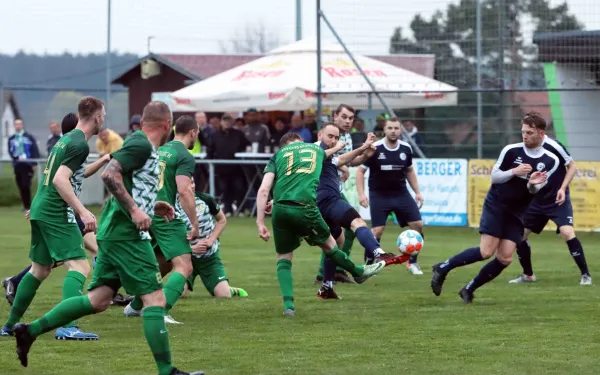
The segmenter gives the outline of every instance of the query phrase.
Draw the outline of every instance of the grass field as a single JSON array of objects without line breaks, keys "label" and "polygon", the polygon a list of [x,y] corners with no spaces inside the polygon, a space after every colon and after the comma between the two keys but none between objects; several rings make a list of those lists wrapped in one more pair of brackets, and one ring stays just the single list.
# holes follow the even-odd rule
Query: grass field
[{"label": "grass field", "polygon": [[[520,273],[518,265],[511,266],[498,279],[479,290],[473,305],[464,305],[455,293],[478,272],[482,263],[456,270],[448,279],[442,297],[434,297],[429,288],[431,264],[478,243],[478,232],[468,229],[426,228],[426,245],[420,261],[426,275],[419,277],[410,275],[403,265],[389,268],[363,285],[341,285],[337,289],[342,301],[322,301],[315,298],[316,287],[313,283],[319,255],[316,249],[304,246],[297,251],[293,264],[297,315],[292,319],[284,318],[276,275],[272,243],[266,244],[257,238],[253,219],[232,219],[222,239],[222,252],[232,285],[243,287],[250,293],[250,298],[221,301],[211,299],[198,283],[196,291],[180,301],[171,314],[185,325],[169,327],[174,363],[184,370],[205,370],[208,375],[259,374],[512,374],[598,374],[598,354],[600,350],[598,307],[600,300],[596,287],[579,287],[579,273],[563,242],[548,232],[532,240],[534,266],[539,280],[536,285],[508,285],[506,281]],[[82,319],[79,325],[102,336],[99,342],[58,342],[51,333],[41,337],[31,350],[29,369],[20,368],[14,350],[14,338],[0,340],[1,356],[0,374],[26,374],[131,375],[156,373],[151,354],[144,340],[140,318],[123,318],[122,308],[113,307],[103,314]],[[28,263],[29,226],[18,209],[0,208],[1,277],[9,276]],[[24,320],[29,321],[38,317],[59,301],[64,271],[61,267],[43,284]],[[599,236],[585,233],[580,235],[593,276],[600,263],[598,252]],[[384,248],[392,250],[398,230],[390,229],[384,239]],[[3,299],[0,303],[0,319],[5,320],[10,309]],[[362,258],[362,249],[355,247],[354,260]]]}]

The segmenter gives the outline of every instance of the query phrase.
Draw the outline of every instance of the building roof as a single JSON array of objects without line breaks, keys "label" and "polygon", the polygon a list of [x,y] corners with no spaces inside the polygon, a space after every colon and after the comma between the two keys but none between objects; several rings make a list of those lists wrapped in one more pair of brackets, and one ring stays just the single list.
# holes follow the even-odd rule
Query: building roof
[{"label": "building roof", "polygon": [[[8,91],[4,90],[4,95],[3,102],[4,106],[10,105],[13,111],[15,118],[21,118],[21,114],[20,113],[16,102],[15,97],[12,91]],[[0,114],[1,118],[2,114]]]},{"label": "building roof", "polygon": [[[193,80],[201,80],[215,75],[262,57],[264,55],[218,55],[214,54],[196,55],[156,54],[150,54],[141,58],[138,62],[125,72],[112,80],[114,84],[124,84],[128,81],[127,76],[136,69],[139,69],[140,61],[150,58],[175,70]],[[407,70],[432,78],[434,74],[435,55],[388,55],[386,56],[368,56],[370,57]]]},{"label": "building roof", "polygon": [[573,31],[549,33],[541,33],[534,35],[533,41],[538,47],[539,60],[542,62],[574,62],[595,63],[600,60],[600,30],[589,30],[587,31]]}]

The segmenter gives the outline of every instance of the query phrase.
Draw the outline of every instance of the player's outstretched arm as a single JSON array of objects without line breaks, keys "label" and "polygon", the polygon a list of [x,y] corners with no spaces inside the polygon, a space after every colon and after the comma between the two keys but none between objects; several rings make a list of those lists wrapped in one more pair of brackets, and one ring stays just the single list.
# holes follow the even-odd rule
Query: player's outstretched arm
[{"label": "player's outstretched arm", "polygon": [[342,141],[338,141],[334,147],[326,150],[324,150],[327,158],[335,154],[345,147],[345,142]]},{"label": "player's outstretched arm", "polygon": [[406,177],[410,186],[415,193],[415,199],[418,203],[419,209],[421,208],[424,202],[424,199],[420,191],[416,172],[412,166],[407,169],[407,172]]},{"label": "player's outstretched arm", "polygon": [[71,169],[65,165],[61,165],[56,172],[52,182],[61,198],[71,207],[84,223],[86,232],[95,232],[97,228],[96,220],[93,214],[90,213],[79,200],[74,191],[70,181],[73,173]]},{"label": "player's outstretched arm", "polygon": [[227,219],[225,215],[222,210],[218,210],[220,211],[215,215],[214,216],[216,223],[215,222],[215,227],[211,235],[208,239],[211,245],[220,237],[223,232],[225,228],[227,223]]},{"label": "player's outstretched arm", "polygon": [[101,176],[102,179],[110,193],[114,196],[121,205],[131,213],[139,208],[131,196],[127,191],[124,185],[122,175],[122,168],[120,164],[116,159],[112,159],[108,164]]},{"label": "player's outstretched arm", "polygon": [[275,178],[275,173],[269,172],[265,173],[260,187],[258,191],[257,198],[257,219],[256,221],[259,232],[259,236],[266,241],[270,238],[270,234],[268,230],[264,224],[265,215],[265,211],[267,204],[269,193],[270,192]]},{"label": "player's outstretched arm", "polygon": [[88,178],[96,173],[105,165],[110,161],[110,154],[106,154],[94,162],[86,166],[86,168],[84,174],[84,178]]},{"label": "player's outstretched arm", "polygon": [[365,192],[364,185],[364,181],[366,169],[366,167],[360,167],[356,169],[356,185],[359,198],[359,203],[362,207],[367,208],[369,205],[369,201],[364,192]]},{"label": "player's outstretched arm", "polygon": [[180,197],[180,201],[183,209],[192,224],[192,228],[188,236],[188,240],[192,240],[199,236],[199,229],[197,216],[196,211],[196,204],[194,191],[192,187],[192,178],[185,175],[177,175],[176,180],[177,190]]},{"label": "player's outstretched arm", "polygon": [[575,161],[571,159],[569,163],[566,166],[566,174],[563,180],[561,187],[557,193],[556,202],[560,205],[564,204],[566,197],[566,190],[573,179],[576,173],[576,168]]}]

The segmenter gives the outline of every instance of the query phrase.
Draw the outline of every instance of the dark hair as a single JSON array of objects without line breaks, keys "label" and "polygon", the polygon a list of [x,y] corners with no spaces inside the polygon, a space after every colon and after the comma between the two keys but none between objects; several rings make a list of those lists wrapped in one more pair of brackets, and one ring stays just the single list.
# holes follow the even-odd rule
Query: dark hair
[{"label": "dark hair", "polygon": [[334,122],[329,122],[331,121],[323,123],[320,129],[319,130],[319,131],[323,131],[326,127],[331,126],[336,127],[334,128],[338,128],[337,125],[336,126]]},{"label": "dark hair", "polygon": [[294,141],[298,141],[296,140],[302,141],[302,139],[299,134],[291,132],[283,135],[280,140],[280,147],[283,147],[288,144],[293,142]]},{"label": "dark hair", "polygon": [[71,112],[64,116],[62,120],[61,125],[61,130],[62,134],[66,134],[72,131],[77,125],[79,119],[76,113]]},{"label": "dark hair", "polygon": [[343,109],[345,109],[349,111],[354,114],[356,113],[355,109],[352,107],[346,104],[340,104],[335,111],[335,113],[336,115],[340,113]]},{"label": "dark hair", "polygon": [[522,123],[531,127],[534,128],[541,130],[546,130],[546,122],[544,118],[542,117],[540,113],[536,112],[529,112],[523,117],[522,122]]},{"label": "dark hair", "polygon": [[228,114],[224,114],[221,118],[221,120],[231,121],[235,121],[234,120],[232,116]]},{"label": "dark hair", "polygon": [[78,104],[78,110],[79,118],[86,120],[90,120],[95,113],[103,108],[105,104],[101,100],[91,96],[86,96],[81,99]]},{"label": "dark hair", "polygon": [[198,130],[198,124],[195,119],[194,117],[187,115],[182,115],[176,120],[175,125],[175,134],[186,134],[190,131],[194,129]]}]

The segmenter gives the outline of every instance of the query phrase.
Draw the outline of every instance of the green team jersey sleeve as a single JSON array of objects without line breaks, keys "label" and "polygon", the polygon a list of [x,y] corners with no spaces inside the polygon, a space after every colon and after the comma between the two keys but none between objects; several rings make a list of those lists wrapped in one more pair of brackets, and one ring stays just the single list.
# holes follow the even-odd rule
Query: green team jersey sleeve
[{"label": "green team jersey sleeve", "polygon": [[145,138],[139,137],[133,137],[133,135],[127,138],[120,149],[111,154],[111,158],[116,160],[121,165],[122,173],[125,174],[138,169],[142,168],[150,156],[153,150],[151,145]]},{"label": "green team jersey sleeve", "polygon": [[85,162],[89,154],[89,149],[88,144],[84,141],[71,141],[66,145],[65,150],[65,156],[60,165],[64,165],[70,169],[74,174],[78,171]]},{"label": "green team jersey sleeve", "polygon": [[193,176],[195,168],[195,159],[186,149],[185,152],[178,152],[178,157],[176,171],[176,176],[181,175],[189,177]]},{"label": "green team jersey sleeve", "polygon": [[219,213],[220,209],[220,208],[217,202],[214,197],[208,194],[202,193],[196,193],[196,198],[201,200],[207,205],[209,214],[213,216],[215,216]]},{"label": "green team jersey sleeve", "polygon": [[276,173],[277,170],[276,165],[276,161],[277,153],[271,157],[268,163],[265,167],[263,171],[263,174],[270,173]]}]

